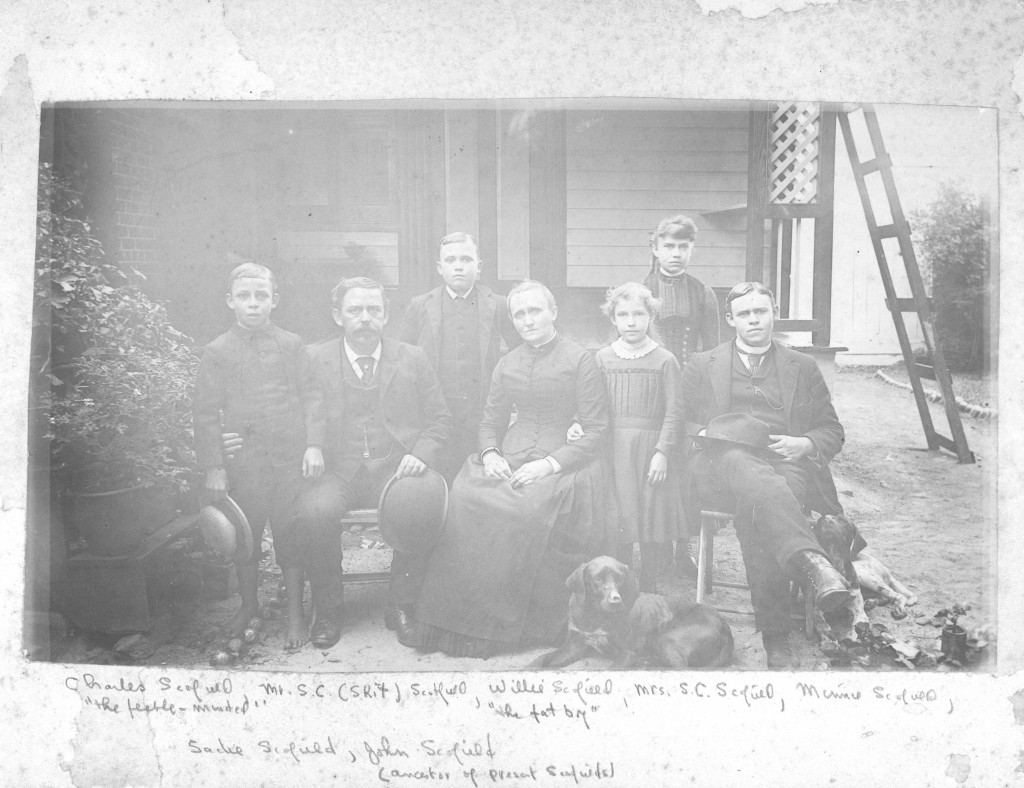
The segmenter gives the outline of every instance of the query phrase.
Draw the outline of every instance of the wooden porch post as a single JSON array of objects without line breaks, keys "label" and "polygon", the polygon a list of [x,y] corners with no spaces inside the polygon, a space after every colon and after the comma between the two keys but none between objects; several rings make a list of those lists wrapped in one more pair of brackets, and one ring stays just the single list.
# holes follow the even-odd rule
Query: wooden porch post
[{"label": "wooden porch post", "polygon": [[820,328],[812,332],[812,344],[816,346],[829,346],[831,342],[831,308],[833,252],[834,196],[834,180],[837,116],[835,110],[823,108],[820,121],[821,133],[818,160],[818,204],[821,212],[814,218],[814,245],[812,299],[812,317],[820,321]]},{"label": "wooden porch post", "polygon": [[411,110],[396,113],[398,140],[399,218],[399,280],[402,291],[408,295],[426,291],[436,281],[432,263],[436,258],[435,244],[444,233],[446,225],[444,111]]},{"label": "wooden porch post", "polygon": [[566,236],[567,214],[566,173],[566,116],[563,110],[538,111],[531,119],[530,132],[529,174],[530,275],[553,289],[563,289],[567,283]]},{"label": "wooden porch post", "polygon": [[764,224],[768,199],[768,133],[769,113],[767,107],[761,103],[756,103],[749,115],[748,161],[747,226],[746,251],[746,280],[764,282]]},{"label": "wooden porch post", "polygon": [[496,142],[497,138],[497,110],[476,110],[478,129],[478,187],[479,209],[479,255],[484,264],[481,278],[490,286],[498,286],[498,272],[497,268],[498,256],[498,163]]}]

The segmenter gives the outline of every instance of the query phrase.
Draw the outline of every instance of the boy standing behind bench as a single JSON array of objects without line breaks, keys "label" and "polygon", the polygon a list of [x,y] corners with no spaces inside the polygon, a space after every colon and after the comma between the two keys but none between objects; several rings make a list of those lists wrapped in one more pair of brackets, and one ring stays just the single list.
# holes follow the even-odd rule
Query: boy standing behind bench
[{"label": "boy standing behind bench", "polygon": [[[325,428],[322,394],[311,378],[308,356],[301,338],[274,325],[269,318],[279,299],[273,273],[264,265],[245,263],[231,271],[226,302],[237,322],[204,348],[198,374],[194,402],[195,445],[197,461],[206,474],[205,485],[214,501],[229,493],[246,515],[253,531],[254,554],[247,562],[236,564],[242,606],[227,626],[228,637],[238,637],[258,611],[257,588],[262,533],[268,521],[272,527],[275,556],[289,591],[286,648],[300,647],[309,638],[303,612],[303,560],[299,538],[296,503],[304,478],[318,478],[324,469],[322,450]],[[232,457],[224,457],[221,433],[236,433],[242,437],[242,446]]]}]

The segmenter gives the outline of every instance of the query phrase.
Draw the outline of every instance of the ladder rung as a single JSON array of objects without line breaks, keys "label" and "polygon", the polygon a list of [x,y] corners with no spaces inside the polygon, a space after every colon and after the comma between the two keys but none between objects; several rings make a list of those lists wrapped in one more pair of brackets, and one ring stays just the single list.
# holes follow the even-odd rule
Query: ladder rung
[{"label": "ladder rung", "polygon": [[[886,308],[891,312],[895,311],[902,312],[920,312],[920,306],[917,299],[913,298],[896,298],[895,308],[891,299],[885,299]],[[924,300],[929,308],[933,305],[930,297],[926,297]]]},{"label": "ladder rung", "polygon": [[937,380],[933,367],[925,364],[915,363],[914,367],[919,376],[932,380]]},{"label": "ladder rung", "polygon": [[878,226],[877,229],[877,233],[880,238],[893,238],[898,237],[899,229],[897,225],[893,224]]},{"label": "ladder rung", "polygon": [[957,454],[957,447],[954,441],[938,433],[933,433],[933,437],[940,446]]},{"label": "ladder rung", "polygon": [[859,173],[863,176],[879,170],[884,166],[891,167],[891,160],[887,154],[884,156],[865,161],[859,163],[858,167]]}]

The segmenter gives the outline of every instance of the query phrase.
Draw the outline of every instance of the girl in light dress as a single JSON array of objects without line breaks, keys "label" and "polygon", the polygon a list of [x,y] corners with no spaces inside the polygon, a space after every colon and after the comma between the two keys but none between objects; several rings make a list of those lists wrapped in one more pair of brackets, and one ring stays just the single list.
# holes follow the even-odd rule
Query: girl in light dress
[{"label": "girl in light dress", "polygon": [[619,337],[595,356],[606,378],[612,427],[609,464],[612,482],[609,493],[609,527],[618,534],[618,559],[631,566],[635,542],[640,544],[640,590],[654,592],[660,570],[671,560],[673,540],[687,540],[680,475],[685,458],[686,432],[683,418],[680,367],[675,355],[660,345],[649,333],[660,304],[645,285],[630,281],[609,290],[602,310],[615,327]]}]

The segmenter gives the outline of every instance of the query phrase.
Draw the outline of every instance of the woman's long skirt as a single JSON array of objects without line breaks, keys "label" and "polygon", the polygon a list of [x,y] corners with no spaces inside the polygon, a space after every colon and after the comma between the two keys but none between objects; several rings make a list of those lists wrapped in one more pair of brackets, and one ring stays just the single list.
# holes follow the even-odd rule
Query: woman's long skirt
[{"label": "woman's long skirt", "polygon": [[598,462],[577,471],[553,475],[514,491],[508,481],[486,477],[482,464],[475,454],[467,460],[453,484],[446,529],[432,555],[416,612],[418,642],[421,647],[439,649],[454,656],[486,657],[519,646],[555,643],[564,638],[569,592],[564,581],[584,561],[609,547],[601,503],[601,470]]}]

